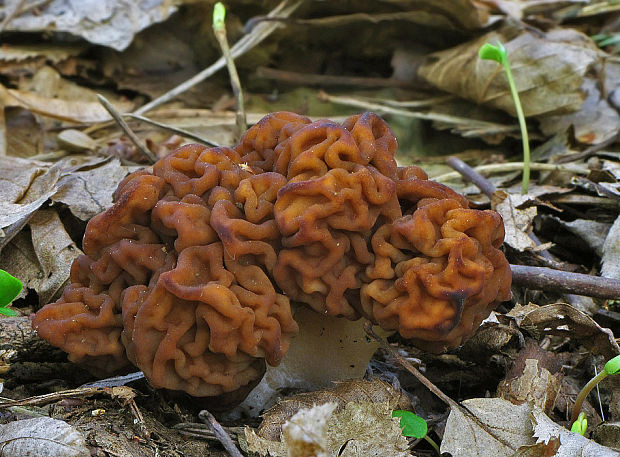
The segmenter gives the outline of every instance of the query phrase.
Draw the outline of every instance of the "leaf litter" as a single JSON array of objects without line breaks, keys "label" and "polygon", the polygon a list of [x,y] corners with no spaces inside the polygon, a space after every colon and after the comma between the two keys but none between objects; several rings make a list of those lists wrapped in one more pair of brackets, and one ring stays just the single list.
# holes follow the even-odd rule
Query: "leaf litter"
[{"label": "leaf litter", "polygon": [[[346,8],[330,2],[308,2],[288,20],[283,17],[271,36],[236,60],[252,123],[266,112],[285,109],[316,117],[338,118],[366,109],[385,115],[399,140],[399,164],[415,163],[432,172],[483,209],[492,207],[502,214],[506,228],[505,251],[511,263],[544,266],[619,279],[620,146],[617,96],[620,85],[619,48],[613,45],[598,47],[592,35],[617,36],[613,2],[578,1],[548,2],[444,0],[364,2]],[[21,279],[25,287],[13,307],[25,316],[57,297],[66,282],[72,260],[79,255],[86,221],[112,204],[112,192],[126,175],[144,165],[139,154],[96,98],[100,92],[123,114],[137,109],[218,60],[220,51],[207,23],[213,6],[208,2],[164,1],[43,2],[5,1],[0,61],[0,267]],[[429,355],[392,336],[390,341],[406,359],[414,361],[433,384],[461,404],[449,408],[415,380],[388,351],[379,350],[368,371],[391,381],[359,380],[314,393],[281,392],[282,402],[260,419],[236,418],[224,428],[246,449],[267,449],[274,455],[432,455],[431,447],[404,439],[390,411],[401,408],[414,411],[429,421],[429,433],[454,456],[481,455],[618,455],[620,385],[610,377],[586,403],[590,426],[586,438],[567,431],[567,416],[577,391],[612,357],[619,353],[620,299],[591,299],[585,308],[572,295],[515,287],[512,302],[503,304],[462,348],[443,355]],[[56,431],[78,441],[54,440],[65,452],[44,448],[52,455],[119,455],[223,455],[213,437],[202,428],[192,436],[186,432],[198,417],[196,406],[177,398],[165,399],[138,377],[130,382],[140,393],[133,408],[124,400],[97,397],[56,399],[43,408]],[[221,145],[232,145],[236,130],[227,75],[216,74],[144,114],[158,124],[125,117],[130,127],[157,158],[190,139],[178,128]],[[19,329],[25,340],[5,337],[0,348],[5,396],[25,398],[74,387],[93,379],[44,344],[40,356],[25,347],[42,347],[23,316]],[[505,43],[527,117],[537,163],[528,195],[518,195],[520,153],[518,129],[505,77],[496,64],[476,58],[481,43]],[[239,41],[275,4],[232,1],[227,4],[229,42]],[[444,165],[450,153],[479,168],[499,189],[491,200]],[[29,408],[8,410],[3,419],[24,438],[12,442],[41,447],[40,436],[29,432]],[[159,437],[145,439],[140,423]],[[3,443],[3,452],[24,455]],[[256,71],[260,67],[281,71],[274,73]]]}]

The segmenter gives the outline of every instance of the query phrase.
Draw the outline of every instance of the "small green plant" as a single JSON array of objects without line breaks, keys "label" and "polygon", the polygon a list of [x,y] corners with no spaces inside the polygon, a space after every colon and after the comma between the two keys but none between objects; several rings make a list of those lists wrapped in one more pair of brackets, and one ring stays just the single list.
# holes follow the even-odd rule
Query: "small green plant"
[{"label": "small green plant", "polygon": [[578,395],[572,412],[571,420],[574,428],[574,423],[578,421],[583,403],[593,388],[604,379],[608,376],[618,374],[620,373],[620,354],[607,362],[601,372],[590,380],[583,388]]},{"label": "small green plant", "polygon": [[585,436],[585,435],[587,428],[587,418],[585,413],[584,412],[580,412],[578,417],[576,421],[572,424],[571,431],[572,432],[577,433],[583,436]]},{"label": "small green plant", "polygon": [[506,49],[501,42],[495,46],[487,43],[482,46],[479,51],[479,57],[484,60],[492,60],[500,63],[503,67],[507,78],[511,93],[515,106],[521,132],[523,151],[523,164],[522,187],[522,194],[527,194],[529,188],[530,172],[530,156],[529,139],[524,114],[509,62]]},{"label": "small green plant", "polygon": [[7,307],[19,294],[22,290],[23,286],[20,280],[14,277],[5,271],[0,269],[0,314],[8,316],[16,316],[17,312]]},{"label": "small green plant", "polygon": [[424,419],[410,411],[402,410],[396,410],[392,412],[392,417],[399,417],[403,436],[412,437],[419,439],[424,439],[441,455],[439,445],[427,435],[428,429],[428,425]]}]

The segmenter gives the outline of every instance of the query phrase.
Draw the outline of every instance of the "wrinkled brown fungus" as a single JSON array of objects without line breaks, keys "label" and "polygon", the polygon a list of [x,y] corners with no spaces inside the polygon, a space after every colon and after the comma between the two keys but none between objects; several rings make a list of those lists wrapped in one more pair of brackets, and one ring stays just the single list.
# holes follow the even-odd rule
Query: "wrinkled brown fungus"
[{"label": "wrinkled brown fungus", "polygon": [[268,115],[247,131],[235,148],[208,148],[197,145],[185,145],[146,169],[131,174],[118,185],[113,206],[89,221],[83,243],[85,255],[74,262],[70,284],[61,299],[40,309],[32,322],[41,336],[70,354],[70,359],[109,374],[135,364],[155,387],[184,391],[195,396],[208,397],[246,390],[262,378],[266,364],[279,365],[299,327],[289,302],[304,304],[335,323],[366,317],[387,331],[396,331],[428,351],[439,352],[462,343],[499,302],[509,298],[511,277],[508,263],[499,248],[504,236],[502,220],[496,212],[470,209],[466,199],[445,186],[431,181],[419,167],[398,168],[394,156],[398,144],[387,124],[372,112],[350,117],[342,125],[326,120],[312,121],[296,114],[281,112]]}]

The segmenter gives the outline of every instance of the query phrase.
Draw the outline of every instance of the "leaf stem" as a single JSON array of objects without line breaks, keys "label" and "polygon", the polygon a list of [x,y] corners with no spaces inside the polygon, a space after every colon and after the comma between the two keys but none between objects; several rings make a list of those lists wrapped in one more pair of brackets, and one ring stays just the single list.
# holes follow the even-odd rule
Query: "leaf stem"
[{"label": "leaf stem", "polygon": [[600,382],[608,376],[607,370],[603,370],[590,380],[583,388],[578,395],[572,410],[571,423],[574,423],[578,418],[580,412],[582,408],[583,403],[593,388]]},{"label": "leaf stem", "polygon": [[441,454],[441,452],[439,447],[437,443],[431,438],[427,435],[425,435],[424,438],[436,451],[440,456]]},{"label": "leaf stem", "polygon": [[519,94],[515,84],[508,58],[507,53],[503,55],[502,63],[505,70],[510,89],[514,102],[521,132],[523,149],[523,162],[522,189],[522,194],[527,194],[529,188],[530,174],[530,157],[529,138],[524,114],[520,100]]}]

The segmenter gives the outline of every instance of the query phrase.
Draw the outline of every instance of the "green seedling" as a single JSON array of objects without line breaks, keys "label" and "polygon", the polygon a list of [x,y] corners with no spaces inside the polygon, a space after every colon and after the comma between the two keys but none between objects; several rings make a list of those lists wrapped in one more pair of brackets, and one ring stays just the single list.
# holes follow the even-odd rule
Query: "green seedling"
[{"label": "green seedling", "polygon": [[496,46],[487,43],[482,46],[479,51],[479,57],[484,60],[492,60],[498,62],[503,66],[515,106],[521,132],[523,152],[522,194],[527,194],[529,188],[530,172],[530,156],[529,139],[523,110],[508,59],[507,52],[501,42]]},{"label": "green seedling", "polygon": [[8,316],[16,316],[18,313],[12,309],[6,307],[19,295],[23,287],[23,286],[20,280],[14,277],[5,271],[0,269],[0,314]]},{"label": "green seedling", "polygon": [[583,388],[578,395],[573,408],[571,420],[573,424],[578,421],[583,403],[593,388],[604,379],[608,376],[618,374],[620,373],[620,354],[607,362],[601,372],[590,380]]},{"label": "green seedling", "polygon": [[571,431],[572,432],[577,433],[583,436],[585,436],[585,435],[587,428],[587,418],[585,413],[581,412],[578,417],[576,421],[572,424]]},{"label": "green seedling", "polygon": [[441,455],[439,445],[427,435],[428,429],[428,425],[424,419],[410,411],[402,410],[396,410],[392,412],[392,417],[399,417],[403,436],[412,437],[419,439],[424,439]]}]

